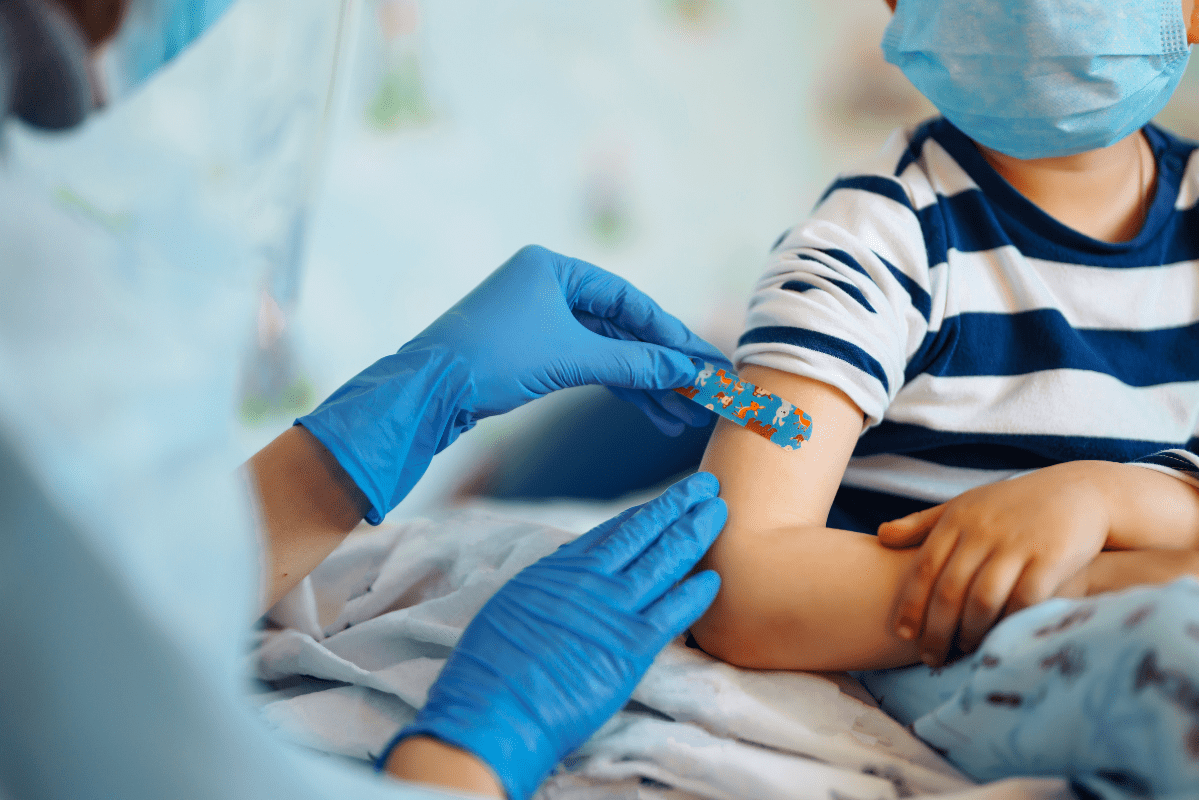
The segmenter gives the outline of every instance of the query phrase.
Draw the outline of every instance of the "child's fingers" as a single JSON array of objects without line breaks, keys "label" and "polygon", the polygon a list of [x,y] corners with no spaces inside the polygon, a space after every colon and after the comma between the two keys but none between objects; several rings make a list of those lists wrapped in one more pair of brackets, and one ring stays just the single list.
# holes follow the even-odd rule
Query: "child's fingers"
[{"label": "child's fingers", "polygon": [[948,504],[944,503],[880,525],[877,532],[881,544],[893,548],[905,548],[921,544],[940,519]]},{"label": "child's fingers", "polygon": [[1005,616],[1044,601],[1052,597],[1062,582],[1053,570],[1035,561],[1030,561],[1025,567],[1015,585],[1004,610]]},{"label": "child's fingers", "polygon": [[965,653],[974,652],[987,634],[999,619],[1017,581],[1020,577],[1025,565],[1023,559],[993,557],[986,562],[977,573],[969,591],[964,605],[958,640],[959,648]]},{"label": "child's fingers", "polygon": [[923,544],[909,573],[909,578],[902,583],[897,603],[895,630],[899,637],[909,640],[916,639],[921,633],[930,594],[946,562],[956,545],[959,537],[957,530],[940,527],[935,527]]},{"label": "child's fingers", "polygon": [[945,660],[960,626],[965,602],[976,575],[993,553],[991,546],[968,537],[960,537],[954,550],[946,562],[929,594],[920,644],[921,657],[929,666],[940,666]]}]

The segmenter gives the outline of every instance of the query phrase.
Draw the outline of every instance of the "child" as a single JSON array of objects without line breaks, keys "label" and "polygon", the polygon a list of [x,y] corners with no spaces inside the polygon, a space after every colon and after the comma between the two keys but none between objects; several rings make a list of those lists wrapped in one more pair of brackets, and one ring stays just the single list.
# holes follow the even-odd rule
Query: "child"
[{"label": "child", "polygon": [[[812,439],[791,453],[722,420],[701,466],[719,476],[730,520],[706,561],[723,576],[721,595],[692,632],[706,650],[739,666],[857,671],[882,704],[978,779],[1018,774],[1067,774],[1083,793],[1196,790],[1197,351],[1197,148],[1147,123],[1173,92],[1197,33],[1196,0],[900,0],[896,13],[884,41],[885,52],[945,115],[893,137],[869,168],[834,182],[809,220],[783,235],[756,290],[735,358],[741,376],[804,409],[813,419]],[[929,669],[972,652],[942,672]]]}]

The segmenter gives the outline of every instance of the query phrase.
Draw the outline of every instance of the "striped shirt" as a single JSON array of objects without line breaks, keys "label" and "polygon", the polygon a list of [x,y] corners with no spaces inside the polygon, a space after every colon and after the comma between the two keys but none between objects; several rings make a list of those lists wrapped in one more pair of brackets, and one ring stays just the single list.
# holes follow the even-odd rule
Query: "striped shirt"
[{"label": "striped shirt", "polygon": [[773,249],[769,266],[756,288],[734,360],[817,379],[844,391],[865,413],[866,421],[830,516],[831,526],[873,532],[879,523],[949,499],[971,488],[1057,463],[1084,459],[1136,463],[1197,484],[1198,378],[1198,239],[1196,146],[1149,124],[1144,130],[1158,165],[1157,187],[1142,230],[1132,241],[1106,244],[1053,220],[998,176],[966,136],[940,117],[907,132],[898,130],[866,169],[836,179],[807,221],[786,232]]}]

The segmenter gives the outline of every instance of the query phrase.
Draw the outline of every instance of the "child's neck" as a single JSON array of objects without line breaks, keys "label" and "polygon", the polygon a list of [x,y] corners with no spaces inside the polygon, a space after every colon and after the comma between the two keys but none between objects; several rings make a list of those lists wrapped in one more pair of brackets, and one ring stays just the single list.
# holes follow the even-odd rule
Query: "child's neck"
[{"label": "child's neck", "polygon": [[977,144],[978,149],[993,168],[1019,192],[1049,215],[1065,225],[1098,240],[1110,242],[1126,241],[1135,237],[1141,229],[1152,201],[1156,182],[1156,163],[1148,143],[1139,131],[1108,147],[1069,156],[1022,160],[1011,157]]}]

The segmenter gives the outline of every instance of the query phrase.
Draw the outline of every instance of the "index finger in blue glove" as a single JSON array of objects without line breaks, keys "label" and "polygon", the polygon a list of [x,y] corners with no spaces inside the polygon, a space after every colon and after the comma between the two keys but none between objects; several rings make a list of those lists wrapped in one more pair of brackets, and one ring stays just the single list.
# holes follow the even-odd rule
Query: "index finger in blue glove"
[{"label": "index finger in blue glove", "polygon": [[629,389],[667,390],[692,383],[700,370],[688,355],[671,348],[638,341],[612,339],[588,332],[581,332],[585,340],[577,345],[587,354],[586,370],[580,372],[583,382]]},{"label": "index finger in blue glove", "polygon": [[714,413],[697,403],[690,401],[674,391],[664,392],[646,392],[662,409],[691,427],[703,427],[712,421]]},{"label": "index finger in blue glove", "polygon": [[587,553],[598,559],[604,571],[613,574],[623,569],[659,538],[663,530],[674,523],[695,506],[716,496],[719,489],[719,483],[713,474],[700,472],[688,477],[671,486],[660,496],[643,505],[628,521],[612,530],[608,535],[593,542],[588,548]]},{"label": "index finger in blue glove", "polygon": [[640,410],[660,433],[670,437],[676,437],[683,433],[685,426],[683,422],[667,411],[651,397],[650,393],[642,391],[609,386],[609,391],[620,400],[633,404]]},{"label": "index finger in blue glove", "polygon": [[642,610],[659,599],[688,573],[705,554],[720,533],[727,519],[727,507],[723,500],[719,497],[706,500],[688,510],[685,514],[668,528],[623,570],[622,575],[629,584],[636,610]]},{"label": "index finger in blue glove", "polygon": [[688,329],[681,321],[661,308],[655,301],[621,277],[586,262],[564,257],[559,264],[560,278],[567,301],[577,319],[592,331],[613,339],[633,339],[665,346],[699,359],[724,365],[727,361],[720,351]]}]

